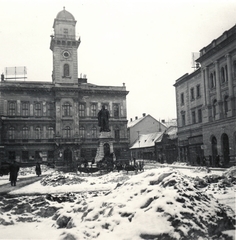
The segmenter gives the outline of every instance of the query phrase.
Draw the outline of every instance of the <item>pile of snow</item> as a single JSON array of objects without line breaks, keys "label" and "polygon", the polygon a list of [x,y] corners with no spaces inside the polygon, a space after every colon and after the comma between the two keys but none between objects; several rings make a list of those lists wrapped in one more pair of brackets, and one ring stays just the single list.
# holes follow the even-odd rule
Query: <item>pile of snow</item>
[{"label": "pile of snow", "polygon": [[[35,223],[35,229],[39,229],[40,223],[47,219],[47,224],[42,225],[48,235],[48,239],[83,239],[87,240],[92,239],[122,239],[194,239],[224,239],[222,231],[234,229],[234,219],[235,215],[231,208],[221,204],[212,196],[203,191],[196,185],[196,179],[185,175],[178,171],[167,168],[149,170],[135,175],[129,175],[125,173],[111,173],[98,177],[91,177],[86,181],[81,181],[81,186],[93,182],[95,185],[112,181],[116,186],[109,191],[98,191],[78,193],[48,194],[42,196],[20,197],[7,199],[3,198],[0,202],[0,224],[6,226],[3,232],[1,229],[1,237],[7,237],[10,231],[11,227],[15,229],[17,224],[21,224],[22,229],[25,222]],[[48,178],[47,184],[53,181],[53,176],[51,180]],[[58,175],[51,175],[58,178]],[[37,234],[36,238],[40,238]],[[21,238],[26,237],[22,235]],[[40,232],[38,234],[44,234]]]}]

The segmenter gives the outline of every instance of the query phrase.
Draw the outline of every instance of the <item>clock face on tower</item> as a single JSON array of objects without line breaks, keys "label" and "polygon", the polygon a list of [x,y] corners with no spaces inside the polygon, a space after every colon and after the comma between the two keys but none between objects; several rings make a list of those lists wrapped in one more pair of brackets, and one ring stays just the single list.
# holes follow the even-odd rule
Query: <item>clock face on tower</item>
[{"label": "clock face on tower", "polygon": [[70,52],[66,50],[65,51],[64,50],[62,54],[64,58],[69,58],[70,56]]}]

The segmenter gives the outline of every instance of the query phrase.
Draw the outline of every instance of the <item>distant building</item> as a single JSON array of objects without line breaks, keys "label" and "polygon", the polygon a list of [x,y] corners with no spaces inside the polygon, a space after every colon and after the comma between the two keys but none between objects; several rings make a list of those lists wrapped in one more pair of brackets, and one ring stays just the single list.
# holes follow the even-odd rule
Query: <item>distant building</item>
[{"label": "distant building", "polygon": [[196,61],[201,67],[191,74],[186,74],[179,78],[174,85],[176,89],[176,97],[178,128],[179,154],[180,161],[185,161],[195,165],[198,156],[202,160],[203,156],[207,157],[211,156],[213,160],[212,166],[219,166],[215,160],[217,155],[220,155],[220,165],[225,166],[229,166],[235,164],[236,156],[236,26],[233,27],[214,40],[207,46],[200,50],[200,56]]},{"label": "distant building", "polygon": [[54,162],[58,165],[71,165],[73,162],[83,158],[90,160],[95,157],[98,144],[99,129],[97,115],[103,104],[110,111],[110,128],[114,142],[114,152],[117,158],[122,157],[122,153],[128,151],[128,145],[126,97],[128,93],[124,84],[121,86],[100,86],[93,84],[87,82],[86,76],[78,78],[78,69],[77,50],[80,44],[80,39],[76,39],[75,29],[76,21],[73,15],[64,9],[57,14],[53,25],[54,33],[51,37],[50,49],[53,55],[53,64],[52,81],[45,82],[25,81],[12,81],[2,78],[0,85],[0,126],[1,134],[0,143],[1,159],[12,160],[16,160],[22,162],[33,162],[37,161]]},{"label": "distant building", "polygon": [[151,115],[143,113],[142,117],[138,118],[136,115],[135,119],[133,119],[131,118],[127,125],[129,138],[130,144],[131,147],[138,138],[139,140],[139,136],[143,134],[148,134],[158,132],[162,132],[167,129],[166,125],[152,117]]}]

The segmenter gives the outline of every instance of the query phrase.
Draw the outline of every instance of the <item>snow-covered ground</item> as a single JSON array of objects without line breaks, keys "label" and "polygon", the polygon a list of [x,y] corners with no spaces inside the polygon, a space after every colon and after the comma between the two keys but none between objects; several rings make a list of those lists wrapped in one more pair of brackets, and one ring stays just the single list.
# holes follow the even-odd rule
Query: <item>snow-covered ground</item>
[{"label": "snow-covered ground", "polygon": [[[235,239],[235,216],[236,168],[232,168],[224,172],[207,172],[206,168],[177,169],[167,166],[153,167],[138,174],[122,172],[113,172],[99,176],[95,175],[69,173],[65,174],[48,169],[44,169],[43,173],[49,173],[42,180],[11,192],[12,198],[0,197],[0,239],[88,239],[98,239],[103,240],[110,239],[129,240],[148,239],[192,239]],[[33,169],[22,170],[26,175],[20,174],[19,178],[36,174]],[[0,184],[8,182],[8,176],[3,176],[0,180]]]}]

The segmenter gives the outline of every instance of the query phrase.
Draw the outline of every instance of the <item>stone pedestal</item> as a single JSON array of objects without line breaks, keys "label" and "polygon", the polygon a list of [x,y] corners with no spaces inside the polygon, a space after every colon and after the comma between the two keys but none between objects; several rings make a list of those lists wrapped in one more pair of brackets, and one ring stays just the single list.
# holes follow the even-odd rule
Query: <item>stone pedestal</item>
[{"label": "stone pedestal", "polygon": [[105,155],[104,152],[104,145],[107,144],[109,145],[110,149],[110,153],[114,153],[113,144],[113,139],[111,135],[111,132],[100,132],[99,137],[99,141],[96,155],[95,160],[95,162],[97,162],[103,159],[104,155]]}]

